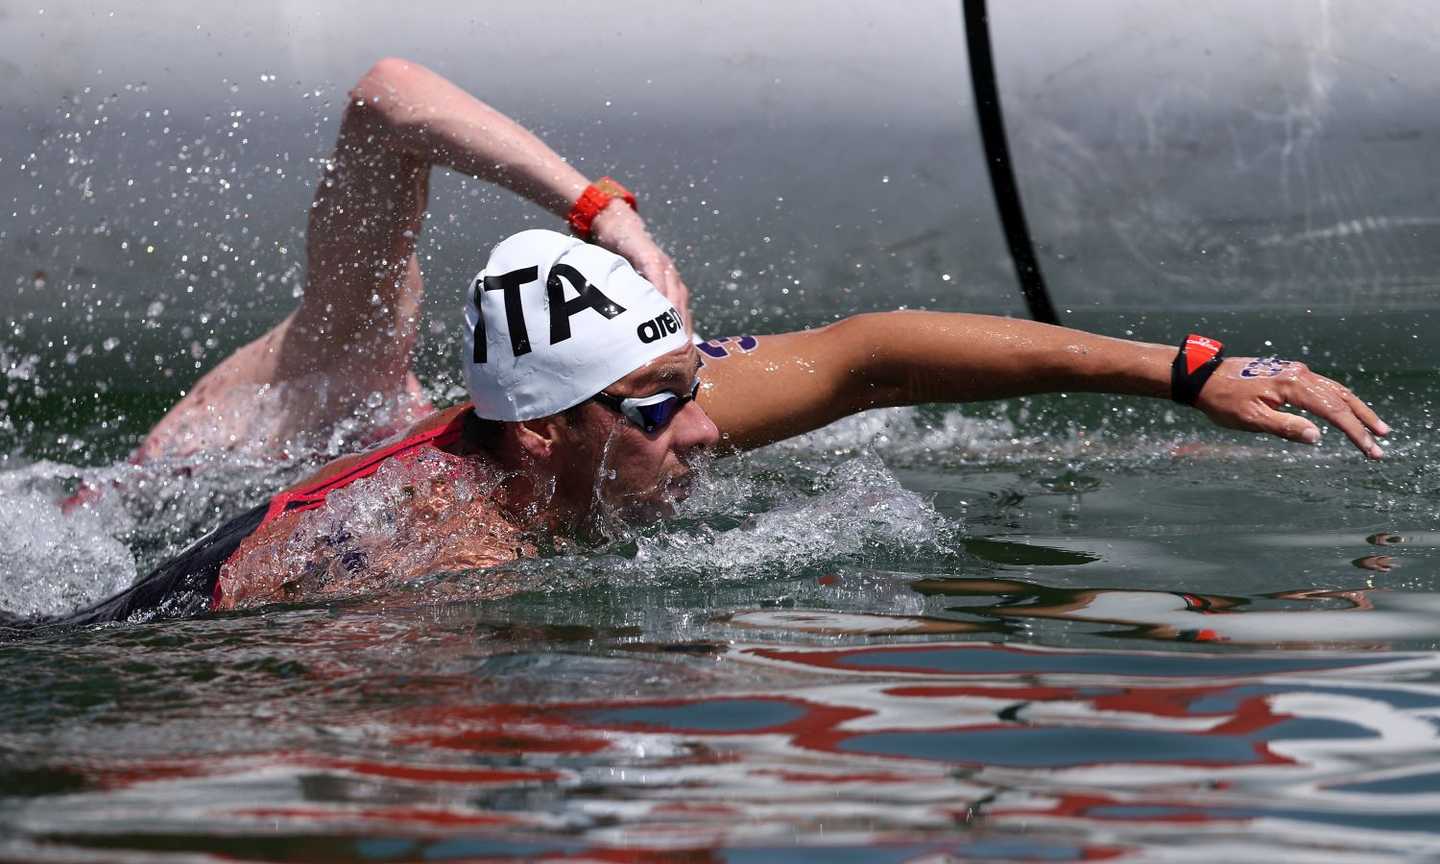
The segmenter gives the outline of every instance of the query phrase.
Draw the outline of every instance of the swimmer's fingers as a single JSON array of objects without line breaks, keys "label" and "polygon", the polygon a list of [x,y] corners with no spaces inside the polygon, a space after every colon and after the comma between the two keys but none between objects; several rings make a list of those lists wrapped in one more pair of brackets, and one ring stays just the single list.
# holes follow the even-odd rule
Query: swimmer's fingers
[{"label": "swimmer's fingers", "polygon": [[1335,385],[1338,389],[1339,395],[1350,407],[1353,411],[1372,432],[1381,436],[1389,435],[1391,429],[1376,413],[1371,407],[1358,397],[1349,389],[1335,382]]},{"label": "swimmer's fingers", "polygon": [[601,211],[592,224],[592,241],[624,257],[672,303],[682,315],[688,330],[691,326],[688,305],[689,293],[670,257],[658,247],[650,236],[643,222],[635,211],[624,205],[612,203]]},{"label": "swimmer's fingers", "polygon": [[1271,434],[1284,439],[1301,443],[1316,444],[1320,441],[1321,433],[1318,427],[1312,422],[1300,416],[1275,409],[1263,403],[1257,406],[1246,422],[1238,424],[1233,427]]},{"label": "swimmer's fingers", "polygon": [[[1202,390],[1197,406],[1217,424],[1231,428],[1272,434],[1290,441],[1315,444],[1320,440],[1320,429],[1308,419],[1282,410],[1287,405],[1314,414],[1342,431],[1367,456],[1378,459],[1384,454],[1371,435],[1370,429],[1380,430],[1385,424],[1344,387],[1312,372],[1301,363],[1287,362],[1279,374],[1248,378],[1240,373],[1246,358],[1226,360]],[[1370,419],[1379,425],[1370,426]]]},{"label": "swimmer's fingers", "polygon": [[667,256],[665,260],[660,282],[656,283],[661,292],[679,310],[686,325],[687,331],[693,331],[693,326],[688,305],[689,301],[689,292],[673,263]]},{"label": "swimmer's fingers", "polygon": [[640,256],[640,261],[632,261],[641,275],[648,279],[676,308],[680,313],[688,331],[693,330],[688,305],[689,293],[671,259],[657,249],[653,255]]},{"label": "swimmer's fingers", "polygon": [[[1331,380],[1315,374],[1301,366],[1297,375],[1277,382],[1275,398],[1282,400],[1281,404],[1287,404],[1314,414],[1342,431],[1362,453],[1373,459],[1382,458],[1383,452],[1371,433],[1371,429],[1385,425],[1346,388]],[[1293,415],[1284,415],[1311,426],[1308,422]],[[1373,426],[1367,420],[1367,415],[1377,425]],[[1295,421],[1286,421],[1292,428]],[[1292,440],[1309,440],[1308,433],[1306,438]],[[1318,442],[1318,429],[1314,437]],[[1363,414],[1357,407],[1365,408]]]}]

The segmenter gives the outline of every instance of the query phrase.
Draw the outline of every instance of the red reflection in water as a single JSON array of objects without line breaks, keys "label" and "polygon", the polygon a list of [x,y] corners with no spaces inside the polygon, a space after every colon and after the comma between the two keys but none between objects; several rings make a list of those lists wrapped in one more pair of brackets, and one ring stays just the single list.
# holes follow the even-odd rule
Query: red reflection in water
[{"label": "red reflection in water", "polygon": [[[444,704],[374,710],[330,727],[337,740],[365,748],[360,757],[289,751],[124,761],[96,757],[68,767],[95,786],[114,791],[152,783],[203,784],[211,776],[223,794],[207,809],[236,829],[281,820],[302,834],[312,825],[413,836],[527,836],[558,831],[576,843],[538,852],[532,860],[664,861],[717,859],[713,849],[789,831],[816,837],[816,825],[848,832],[849,842],[876,845],[979,825],[996,832],[1034,825],[1182,825],[1216,821],[1242,826],[1256,818],[1243,788],[1225,801],[1230,780],[1272,791],[1292,783],[1313,784],[1354,766],[1358,755],[1434,746],[1415,720],[1432,708],[1410,690],[1391,699],[1354,681],[1327,688],[1274,671],[1217,681],[1213,676],[1163,677],[1155,669],[1205,658],[1178,652],[1085,652],[968,642],[928,642],[837,647],[737,645],[717,661],[741,672],[764,672],[762,687],[684,697],[595,699],[505,704]],[[1226,669],[1252,660],[1316,675],[1348,667],[1395,670],[1415,655],[1287,656],[1225,654]],[[1076,845],[1061,849],[1066,860],[1103,860],[1132,852],[1118,845]],[[975,857],[959,842],[932,846],[915,856]],[[1145,676],[1077,671],[1086,665],[1151,669]]]}]

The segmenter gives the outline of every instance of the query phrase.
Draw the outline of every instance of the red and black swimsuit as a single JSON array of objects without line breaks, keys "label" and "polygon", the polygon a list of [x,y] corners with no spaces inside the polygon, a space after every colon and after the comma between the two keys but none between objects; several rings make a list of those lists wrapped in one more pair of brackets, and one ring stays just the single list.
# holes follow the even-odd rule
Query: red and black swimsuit
[{"label": "red and black swimsuit", "polygon": [[287,514],[323,507],[329,494],[376,472],[387,461],[411,456],[429,448],[446,448],[458,442],[471,412],[468,403],[434,415],[401,440],[368,452],[336,460],[323,468],[318,475],[282,493],[208,533],[176,557],[163,564],[124,591],[50,624],[82,625],[126,620],[139,613],[149,613],[156,618],[190,617],[215,609],[220,600],[220,570],[247,538]]}]

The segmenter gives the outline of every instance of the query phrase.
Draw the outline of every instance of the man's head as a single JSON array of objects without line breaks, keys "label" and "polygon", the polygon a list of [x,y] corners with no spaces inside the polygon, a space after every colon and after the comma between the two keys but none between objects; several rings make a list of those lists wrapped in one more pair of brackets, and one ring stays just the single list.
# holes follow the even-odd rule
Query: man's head
[{"label": "man's head", "polygon": [[675,308],[620,256],[554,232],[531,229],[499,243],[467,292],[464,360],[471,397],[478,417],[505,422],[504,449],[553,482],[555,502],[566,509],[586,510],[598,500],[632,516],[660,514],[683,488],[693,454],[716,443],[719,433],[692,398],[700,359]]}]

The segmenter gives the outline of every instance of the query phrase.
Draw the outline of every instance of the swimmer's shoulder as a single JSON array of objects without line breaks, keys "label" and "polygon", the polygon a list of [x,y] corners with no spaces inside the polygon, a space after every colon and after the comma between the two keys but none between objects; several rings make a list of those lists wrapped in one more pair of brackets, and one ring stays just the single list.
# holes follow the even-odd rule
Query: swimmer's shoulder
[{"label": "swimmer's shoulder", "polygon": [[319,488],[344,478],[386,459],[425,445],[444,447],[451,438],[459,435],[471,411],[471,403],[465,402],[433,413],[400,432],[366,450],[334,459],[303,480],[284,490],[275,497],[281,497]]},{"label": "swimmer's shoulder", "polygon": [[299,599],[307,595],[303,585],[295,582],[293,553],[309,554],[314,550],[292,548],[292,536],[308,512],[327,507],[328,495],[378,471],[385,463],[430,449],[441,449],[461,436],[467,417],[472,415],[469,402],[433,413],[402,432],[368,450],[333,460],[306,479],[272,497],[262,523],[242,542],[221,568],[214,609],[230,609],[255,603]]}]

